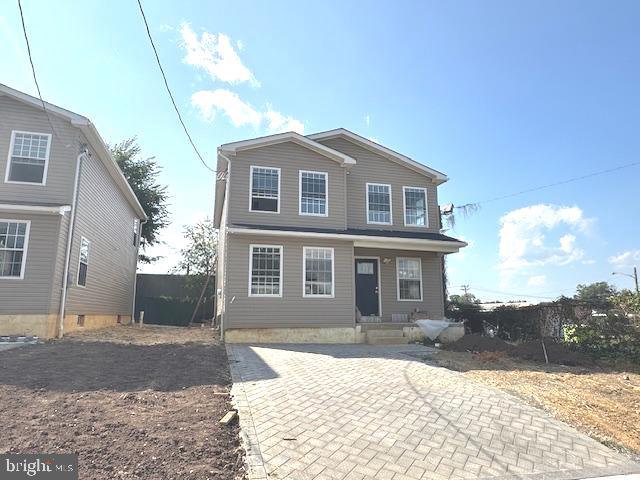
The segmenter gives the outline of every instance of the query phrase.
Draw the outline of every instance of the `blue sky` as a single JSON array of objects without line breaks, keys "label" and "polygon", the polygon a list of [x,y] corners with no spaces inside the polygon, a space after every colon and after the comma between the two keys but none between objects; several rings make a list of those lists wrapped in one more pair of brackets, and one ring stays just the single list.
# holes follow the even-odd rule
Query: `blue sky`
[{"label": "blue sky", "polygon": [[[640,4],[631,1],[339,2],[147,2],[144,7],[175,97],[198,146],[213,165],[218,144],[291,128],[310,133],[343,126],[448,174],[451,180],[439,189],[440,204],[476,202],[640,160],[640,29]],[[167,243],[155,250],[167,258],[144,270],[162,272],[174,265],[183,226],[212,213],[213,178],[199,163],[178,124],[157,70],[135,0],[102,1],[22,0],[35,62],[44,99],[90,117],[108,143],[137,135],[146,155],[154,155],[163,167],[162,182],[169,184],[173,225],[163,235]],[[473,293],[485,299],[553,297],[573,293],[576,284],[604,280],[631,287],[628,277],[611,277],[611,270],[627,271],[640,260],[640,165],[624,170],[481,205],[480,211],[469,217],[458,215],[455,229],[448,232],[471,243],[463,254],[449,256],[451,293],[458,293],[460,284],[469,284]],[[0,83],[35,94],[15,1],[0,3]]]}]

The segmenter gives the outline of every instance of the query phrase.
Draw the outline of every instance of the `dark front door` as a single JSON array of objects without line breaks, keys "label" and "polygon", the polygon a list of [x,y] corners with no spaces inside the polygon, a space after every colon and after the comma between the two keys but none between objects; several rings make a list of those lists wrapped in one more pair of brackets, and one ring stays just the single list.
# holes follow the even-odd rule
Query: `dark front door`
[{"label": "dark front door", "polygon": [[378,259],[355,259],[355,265],[356,287],[356,304],[362,316],[376,316],[380,315],[379,308],[378,269]]}]

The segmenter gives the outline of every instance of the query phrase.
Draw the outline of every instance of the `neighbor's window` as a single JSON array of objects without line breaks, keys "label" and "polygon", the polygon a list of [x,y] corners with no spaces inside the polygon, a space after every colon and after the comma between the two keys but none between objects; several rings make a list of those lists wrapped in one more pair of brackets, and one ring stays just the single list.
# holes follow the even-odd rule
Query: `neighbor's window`
[{"label": "neighbor's window", "polygon": [[304,262],[303,266],[304,286],[304,297],[333,297],[334,293],[333,285],[334,271],[333,265],[334,261],[334,248],[303,247]]},{"label": "neighbor's window", "polygon": [[402,258],[398,257],[396,262],[398,287],[398,300],[413,300],[422,301],[422,287],[421,260],[418,258]]},{"label": "neighbor's window", "polygon": [[427,226],[427,216],[426,189],[419,187],[403,187],[404,192],[405,220],[405,225],[410,226]]},{"label": "neighbor's window", "polygon": [[24,268],[26,260],[26,250],[28,242],[29,230],[29,221],[16,221],[0,220],[0,278],[15,278],[20,279],[24,277]]},{"label": "neighbor's window", "polygon": [[251,166],[251,179],[250,183],[251,197],[250,211],[256,211],[279,213],[280,168],[259,167]]},{"label": "neighbor's window", "polygon": [[367,184],[367,222],[377,224],[391,224],[391,186],[383,184]]},{"label": "neighbor's window", "polygon": [[90,246],[90,241],[83,237],[82,236],[81,241],[79,260],[79,264],[77,284],[80,286],[86,286],[87,275],[88,265]]},{"label": "neighbor's window", "polygon": [[255,245],[250,246],[250,285],[249,296],[282,296],[282,289],[281,285],[282,275],[282,246]]},{"label": "neighbor's window", "polygon": [[300,214],[326,216],[327,214],[327,173],[323,172],[300,171]]},{"label": "neighbor's window", "polygon": [[18,182],[40,184],[44,184],[49,154],[51,135],[14,131],[12,133],[10,157],[6,180],[12,182]]}]

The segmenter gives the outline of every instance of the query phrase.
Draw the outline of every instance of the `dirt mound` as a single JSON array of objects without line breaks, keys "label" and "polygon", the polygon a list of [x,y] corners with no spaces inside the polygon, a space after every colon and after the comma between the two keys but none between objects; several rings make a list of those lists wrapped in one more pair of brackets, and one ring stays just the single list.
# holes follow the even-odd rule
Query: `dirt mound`
[{"label": "dirt mound", "polygon": [[[572,351],[566,346],[551,339],[545,339],[544,342],[549,362],[559,364],[576,366],[577,365],[589,365],[593,364],[593,360],[589,357],[579,352]],[[532,340],[523,343],[515,347],[510,353],[511,356],[523,359],[539,362],[545,362],[544,352],[541,340]]]},{"label": "dirt mound", "polygon": [[466,335],[455,342],[448,344],[444,344],[443,348],[448,350],[462,352],[468,351],[476,353],[483,352],[509,352],[515,347],[496,337],[483,336],[479,334],[472,334],[470,335]]}]

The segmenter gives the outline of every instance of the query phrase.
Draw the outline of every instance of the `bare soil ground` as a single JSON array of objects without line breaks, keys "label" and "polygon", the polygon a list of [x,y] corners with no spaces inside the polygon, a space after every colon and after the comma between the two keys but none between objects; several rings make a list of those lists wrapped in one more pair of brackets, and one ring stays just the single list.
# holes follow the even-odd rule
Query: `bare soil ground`
[{"label": "bare soil ground", "polygon": [[432,358],[438,365],[462,372],[466,376],[515,395],[532,404],[546,410],[564,422],[612,447],[617,448],[638,458],[640,451],[640,367],[633,365],[613,366],[593,364],[586,366],[572,366],[554,365],[509,358],[505,352],[490,352],[478,353],[446,351],[440,350]]},{"label": "bare soil ground", "polygon": [[228,391],[231,383],[225,349],[216,340],[211,330],[173,327],[119,327],[73,334],[62,340],[0,352],[0,408],[2,415],[0,426],[0,453],[77,453],[79,457],[79,476],[84,479],[203,479],[230,480],[244,477],[237,425],[221,426],[218,421],[231,407]]}]

